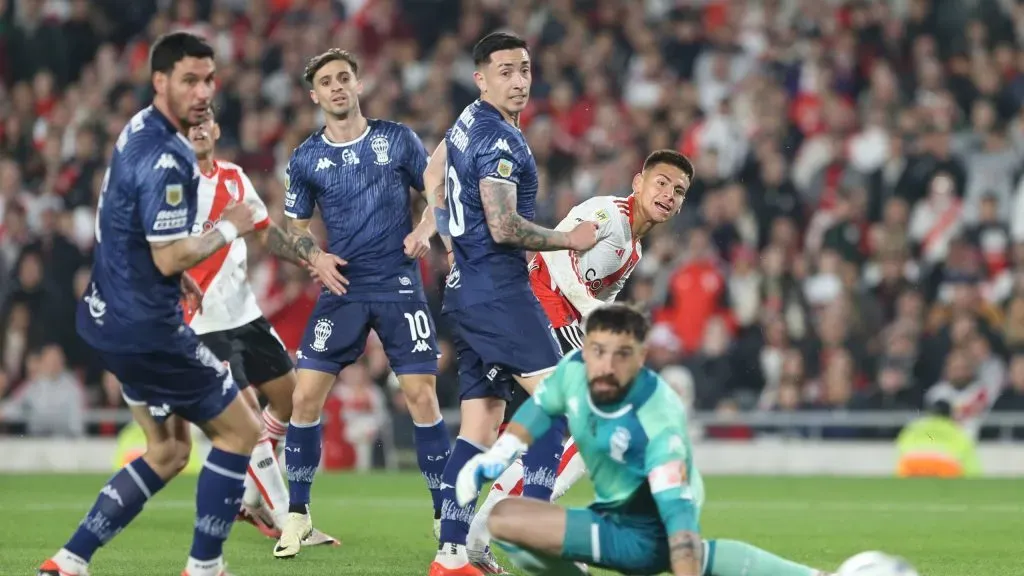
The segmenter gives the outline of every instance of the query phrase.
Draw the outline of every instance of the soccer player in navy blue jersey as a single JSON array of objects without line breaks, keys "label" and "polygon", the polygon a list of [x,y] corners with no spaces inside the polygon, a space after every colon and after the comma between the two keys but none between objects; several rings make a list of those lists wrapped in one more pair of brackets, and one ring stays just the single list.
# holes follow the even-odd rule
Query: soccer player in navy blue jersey
[{"label": "soccer player in navy blue jersey", "polygon": [[434,500],[435,523],[440,515],[440,481],[451,443],[440,413],[435,388],[438,353],[434,327],[422,285],[418,258],[424,254],[436,229],[429,209],[414,230],[412,223],[410,190],[424,191],[422,176],[429,156],[413,130],[399,123],[363,117],[358,101],[362,88],[357,60],[347,51],[332,49],[311,59],[304,73],[312,101],[321,107],[326,124],[296,148],[289,162],[285,209],[293,230],[308,234],[310,219],[318,206],[325,225],[330,252],[344,260],[342,271],[346,281],[344,294],[321,293],[298,352],[298,382],[293,398],[293,411],[286,438],[286,463],[290,496],[289,516],[273,554],[284,559],[299,554],[304,536],[313,530],[309,510],[311,486],[321,458],[320,416],[327,396],[339,373],[363,354],[370,328],[378,334],[404,393],[415,425],[415,439],[419,464]]},{"label": "soccer player in navy blue jersey", "polygon": [[38,569],[39,576],[83,576],[95,551],[121,532],[141,511],[145,503],[184,468],[189,459],[191,445],[188,421],[201,426],[214,445],[198,479],[193,545],[183,574],[187,576],[225,576],[222,549],[237,514],[250,454],[259,436],[259,425],[240,395],[230,372],[184,322],[181,304],[183,273],[255,227],[250,207],[240,203],[228,205],[215,227],[200,235],[192,236],[199,174],[195,154],[185,134],[206,119],[214,92],[214,51],[200,37],[179,31],[162,37],[155,43],[150,58],[154,103],[134,116],[118,137],[97,208],[95,260],[89,285],[77,311],[77,331],[121,383],[123,395],[147,439],[147,453],[128,464],[106,483],[95,504],[62,549]]},{"label": "soccer player in navy blue jersey", "polygon": [[[454,487],[461,466],[493,443],[515,380],[530,393],[560,360],[560,351],[552,327],[530,287],[525,250],[538,251],[572,250],[584,251],[596,245],[596,223],[582,222],[570,232],[551,230],[533,223],[538,181],[536,165],[526,140],[518,128],[518,116],[528,103],[531,80],[531,60],[526,42],[511,34],[493,33],[480,40],[472,52],[476,66],[474,78],[482,97],[465,109],[431,158],[425,178],[435,210],[437,228],[453,255],[454,263],[446,284],[443,312],[455,330],[462,420],[458,439],[444,471],[440,545],[429,576],[473,576],[483,573],[501,573],[488,550],[467,552],[465,544],[474,505],[462,507],[455,501]],[[524,457],[524,496],[550,499],[566,426],[562,419],[531,447],[531,452]]]}]

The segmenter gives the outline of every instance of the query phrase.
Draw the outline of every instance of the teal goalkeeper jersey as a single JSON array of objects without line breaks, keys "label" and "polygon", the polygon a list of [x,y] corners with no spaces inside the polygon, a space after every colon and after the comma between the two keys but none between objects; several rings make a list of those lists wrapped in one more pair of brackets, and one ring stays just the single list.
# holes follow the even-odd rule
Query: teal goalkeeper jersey
[{"label": "teal goalkeeper jersey", "polygon": [[551,418],[565,415],[576,444],[589,472],[597,497],[591,509],[616,513],[660,516],[670,533],[679,529],[696,530],[697,520],[703,497],[703,485],[693,462],[685,408],[676,393],[654,372],[645,368],[639,373],[626,397],[617,405],[597,407],[591,400],[582,353],[578,351],[563,358],[554,373],[542,382],[529,402],[516,413],[516,419],[534,434],[549,424]]}]

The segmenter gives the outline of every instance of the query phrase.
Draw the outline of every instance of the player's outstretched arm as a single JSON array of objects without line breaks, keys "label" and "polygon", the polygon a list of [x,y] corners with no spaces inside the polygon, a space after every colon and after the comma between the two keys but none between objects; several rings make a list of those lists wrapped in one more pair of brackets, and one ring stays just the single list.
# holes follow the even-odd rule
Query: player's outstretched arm
[{"label": "player's outstretched arm", "polygon": [[597,243],[597,226],[590,222],[583,222],[568,232],[545,228],[531,222],[520,215],[517,210],[517,186],[512,182],[490,178],[485,178],[479,181],[480,196],[489,230],[494,241],[500,244],[510,244],[534,251],[571,250],[588,250]]},{"label": "player's outstretched arm", "polygon": [[234,203],[224,209],[220,221],[211,229],[198,236],[192,236],[168,242],[151,242],[150,247],[155,266],[164,276],[173,276],[187,271],[239,237],[252,232],[255,227],[251,208],[247,204]]}]

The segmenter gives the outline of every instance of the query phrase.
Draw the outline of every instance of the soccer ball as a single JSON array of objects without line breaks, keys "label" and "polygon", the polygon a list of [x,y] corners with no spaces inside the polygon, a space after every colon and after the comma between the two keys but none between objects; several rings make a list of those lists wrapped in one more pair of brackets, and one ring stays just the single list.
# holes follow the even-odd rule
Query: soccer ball
[{"label": "soccer ball", "polygon": [[840,566],[836,576],[919,576],[915,568],[901,558],[876,551],[861,552],[847,560]]}]

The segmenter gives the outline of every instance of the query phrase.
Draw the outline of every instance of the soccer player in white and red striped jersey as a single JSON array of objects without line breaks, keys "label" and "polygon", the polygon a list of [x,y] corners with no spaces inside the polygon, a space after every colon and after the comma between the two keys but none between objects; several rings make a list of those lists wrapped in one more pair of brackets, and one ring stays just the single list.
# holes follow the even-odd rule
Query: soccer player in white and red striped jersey
[{"label": "soccer player in white and red striped jersey", "polygon": [[[277,539],[288,511],[288,492],[278,462],[278,445],[283,443],[292,409],[292,396],[296,383],[292,360],[274,329],[262,314],[247,278],[247,246],[244,239],[238,238],[187,272],[202,297],[200,303],[186,303],[185,319],[200,339],[216,356],[229,364],[233,377],[263,425],[263,433],[253,452],[245,480],[246,488],[239,517],[253,524],[268,537]],[[193,233],[198,234],[214,226],[225,208],[232,203],[246,203],[251,209],[257,233],[253,237],[266,243],[271,253],[313,271],[328,289],[336,293],[343,291],[346,280],[337,269],[344,261],[319,249],[308,237],[295,235],[274,224],[249,178],[239,166],[214,158],[215,143],[221,134],[212,114],[206,121],[190,129],[189,138],[195,151],[201,174],[197,197],[197,211]],[[258,388],[269,402],[262,412],[254,388]],[[318,541],[306,544],[337,542],[333,539],[314,531]]]},{"label": "soccer player in white and red striped jersey", "polygon": [[[581,222],[590,221],[598,224],[598,243],[586,252],[568,251],[541,252],[534,256],[529,266],[531,287],[552,325],[564,356],[583,346],[582,321],[591,311],[615,300],[642,256],[640,240],[655,227],[679,214],[694,174],[693,165],[687,157],[673,150],[659,150],[650,154],[632,183],[632,194],[627,197],[597,196],[575,206],[555,229],[569,231]],[[523,466],[518,460],[494,482],[485,502],[479,509],[470,528],[466,548],[472,552],[482,551],[490,540],[485,528],[489,511],[503,498],[522,494]],[[587,472],[571,438],[566,442],[551,500],[557,499]],[[510,406],[505,413],[514,413],[515,406]]]}]

